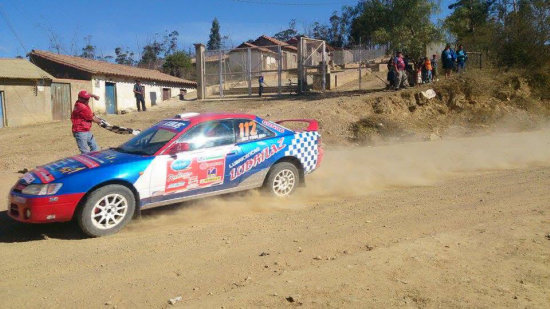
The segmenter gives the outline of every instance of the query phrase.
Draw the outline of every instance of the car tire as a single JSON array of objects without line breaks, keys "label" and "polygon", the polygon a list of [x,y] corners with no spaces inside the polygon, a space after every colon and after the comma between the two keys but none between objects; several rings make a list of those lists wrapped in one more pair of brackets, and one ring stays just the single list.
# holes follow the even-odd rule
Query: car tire
[{"label": "car tire", "polygon": [[78,210],[76,214],[77,221],[82,231],[87,235],[93,237],[97,237],[104,236],[116,233],[126,225],[132,218],[134,214],[136,206],[134,195],[130,189],[124,186],[113,184],[98,188],[89,194],[84,202]]},{"label": "car tire", "polygon": [[295,190],[299,183],[300,179],[300,175],[297,167],[293,164],[289,162],[281,162],[274,165],[270,170],[266,178],[264,185],[264,189],[272,195],[279,197],[286,197],[292,194]]}]

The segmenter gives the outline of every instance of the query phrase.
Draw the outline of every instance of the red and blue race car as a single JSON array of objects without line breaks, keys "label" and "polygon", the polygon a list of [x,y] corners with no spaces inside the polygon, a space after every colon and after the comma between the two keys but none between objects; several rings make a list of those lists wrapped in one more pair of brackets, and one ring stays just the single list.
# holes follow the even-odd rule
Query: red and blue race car
[{"label": "red and blue race car", "polygon": [[[271,122],[253,115],[243,114],[211,114],[185,113],[159,122],[118,147],[70,157],[39,167],[24,175],[11,190],[9,196],[9,215],[17,221],[32,223],[63,222],[75,219],[85,234],[95,237],[115,233],[127,224],[140,210],[198,198],[262,187],[276,196],[283,197],[290,195],[299,185],[304,183],[304,176],[314,171],[319,166],[323,154],[317,120],[287,120]],[[291,121],[307,122],[307,128],[302,131],[293,131],[280,124]]]}]

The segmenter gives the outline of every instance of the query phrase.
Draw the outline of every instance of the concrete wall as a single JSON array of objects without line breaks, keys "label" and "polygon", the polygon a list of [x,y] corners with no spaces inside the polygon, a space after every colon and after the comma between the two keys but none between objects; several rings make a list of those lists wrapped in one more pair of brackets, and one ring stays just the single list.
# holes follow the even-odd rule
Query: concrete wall
[{"label": "concrete wall", "polygon": [[[117,112],[124,110],[137,110],[136,106],[135,97],[133,91],[135,80],[131,79],[117,78],[108,78],[104,76],[94,76],[91,82],[93,89],[93,93],[100,96],[100,100],[94,100],[92,107],[95,113],[105,113],[106,109],[105,102],[105,83],[108,82],[115,83],[116,95],[116,102]],[[162,89],[167,88],[171,89],[171,97],[177,97],[180,92],[180,87],[176,87],[145,81],[141,82],[145,89],[145,99],[146,107],[150,107],[153,103],[158,104],[162,104]],[[188,93],[195,91],[197,90],[194,88],[186,87]]]},{"label": "concrete wall", "polygon": [[31,80],[0,80],[0,91],[4,92],[4,116],[6,121],[6,125],[11,127],[27,125],[52,121],[52,112],[50,87],[51,81],[41,81],[42,85],[37,84],[37,81]]},{"label": "concrete wall", "polygon": [[[326,83],[326,89],[336,89],[345,85],[351,82],[356,81],[358,82],[359,76],[359,70],[345,70],[338,72],[332,72],[329,74],[327,74]],[[371,70],[363,68],[361,72],[363,77],[370,74]]]}]

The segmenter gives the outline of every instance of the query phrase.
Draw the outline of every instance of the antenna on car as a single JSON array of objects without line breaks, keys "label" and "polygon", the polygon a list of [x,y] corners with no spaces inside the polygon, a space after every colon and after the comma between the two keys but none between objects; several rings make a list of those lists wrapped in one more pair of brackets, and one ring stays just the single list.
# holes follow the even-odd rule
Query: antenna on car
[{"label": "antenna on car", "polygon": [[190,113],[184,113],[175,115],[175,118],[180,119],[188,118],[196,116],[197,116],[201,113],[192,112],[188,112]]}]

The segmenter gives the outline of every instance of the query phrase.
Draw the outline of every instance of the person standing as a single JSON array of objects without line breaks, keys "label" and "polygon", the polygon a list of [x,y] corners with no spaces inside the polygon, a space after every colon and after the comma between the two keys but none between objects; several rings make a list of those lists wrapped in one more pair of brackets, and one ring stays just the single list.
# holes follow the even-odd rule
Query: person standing
[{"label": "person standing", "polygon": [[465,63],[467,59],[467,54],[463,48],[463,45],[459,45],[459,47],[456,53],[457,63],[457,67],[458,73],[463,73],[465,70]]},{"label": "person standing", "polygon": [[425,57],[423,66],[425,70],[426,74],[424,77],[424,82],[427,83],[431,83],[433,78],[432,75],[433,67],[429,57]]},{"label": "person standing", "polygon": [[259,87],[259,97],[262,97],[264,84],[264,79],[263,75],[260,75],[258,79]]},{"label": "person standing", "polygon": [[93,122],[100,124],[101,120],[94,115],[88,104],[91,97],[98,100],[99,96],[91,94],[84,90],[83,90],[78,93],[78,99],[75,103],[71,116],[72,126],[72,132],[78,147],[81,153],[85,153],[99,150],[99,149],[93,135],[90,131]]},{"label": "person standing", "polygon": [[402,87],[408,87],[409,85],[407,79],[406,68],[406,64],[403,58],[403,54],[401,52],[397,52],[397,54],[393,62],[395,74],[395,83],[394,81],[395,90],[399,90]]},{"label": "person standing", "polygon": [[450,47],[450,44],[447,44],[441,55],[442,60],[446,78],[451,76],[451,73],[454,68],[455,57],[453,52]]},{"label": "person standing", "polygon": [[[136,106],[139,113],[141,110],[146,111],[146,108],[144,98],[144,87],[141,85],[140,80],[136,80],[136,83],[133,90],[136,100]],[[141,107],[140,105],[141,102]]]}]

